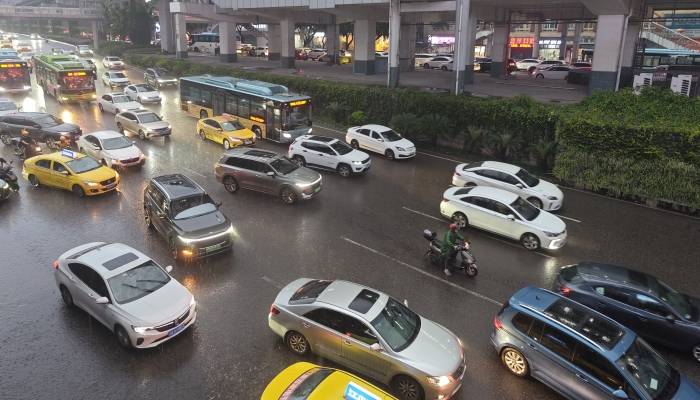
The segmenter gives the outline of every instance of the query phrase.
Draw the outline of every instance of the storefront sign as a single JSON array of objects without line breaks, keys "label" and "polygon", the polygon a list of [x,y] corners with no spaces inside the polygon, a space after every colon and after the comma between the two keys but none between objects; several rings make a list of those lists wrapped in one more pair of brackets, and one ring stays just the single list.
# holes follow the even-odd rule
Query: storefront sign
[{"label": "storefront sign", "polygon": [[429,41],[432,45],[453,44],[455,43],[455,37],[453,36],[437,36],[429,35]]},{"label": "storefront sign", "polygon": [[559,39],[543,39],[539,40],[539,48],[542,49],[559,49],[561,45],[561,40]]},{"label": "storefront sign", "polygon": [[509,42],[509,46],[512,48],[532,48],[534,45],[534,37],[511,37]]}]

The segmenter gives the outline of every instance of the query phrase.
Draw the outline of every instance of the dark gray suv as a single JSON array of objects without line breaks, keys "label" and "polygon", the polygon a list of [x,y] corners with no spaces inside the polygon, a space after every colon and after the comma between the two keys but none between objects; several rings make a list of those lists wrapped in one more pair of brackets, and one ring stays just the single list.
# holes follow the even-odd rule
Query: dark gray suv
[{"label": "dark gray suv", "polygon": [[218,181],[223,183],[227,191],[234,193],[242,188],[279,196],[285,204],[292,204],[299,200],[311,199],[321,191],[322,183],[322,178],[319,173],[305,167],[301,167],[287,157],[271,151],[256,149],[236,148],[227,151],[215,166],[215,174]]}]

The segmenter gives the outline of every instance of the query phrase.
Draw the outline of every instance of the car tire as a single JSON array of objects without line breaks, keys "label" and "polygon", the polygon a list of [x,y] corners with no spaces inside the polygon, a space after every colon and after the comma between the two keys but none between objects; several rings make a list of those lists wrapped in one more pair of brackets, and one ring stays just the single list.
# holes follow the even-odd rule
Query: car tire
[{"label": "car tire", "polygon": [[346,178],[351,176],[352,174],[352,170],[350,166],[346,164],[340,164],[337,169],[338,172],[340,176]]},{"label": "car tire", "polygon": [[510,347],[505,347],[501,352],[500,357],[503,364],[512,374],[518,377],[526,377],[529,373],[529,367],[528,363],[526,359],[522,353],[515,349]]},{"label": "car tire", "polygon": [[32,187],[37,188],[40,186],[40,183],[38,179],[35,175],[30,175],[29,174],[28,179]]},{"label": "car tire", "polygon": [[123,126],[122,127],[121,123],[117,122],[117,128],[118,132],[124,135],[125,133]]},{"label": "car tire", "polygon": [[539,238],[535,235],[531,233],[526,233],[521,236],[520,241],[524,248],[528,250],[533,251],[538,250],[540,247],[540,242]]},{"label": "car tire", "polygon": [[208,118],[208,112],[205,110],[200,110],[200,119]]},{"label": "car tire", "polygon": [[224,149],[227,150],[231,149],[231,147],[230,142],[226,139],[224,139],[223,144]]},{"label": "car tire", "polygon": [[308,340],[301,333],[294,331],[289,331],[285,336],[285,343],[291,352],[297,355],[304,355],[308,354],[310,350],[310,346]]},{"label": "car tire", "polygon": [[116,325],[114,331],[117,341],[120,346],[121,347],[125,349],[131,349],[132,347],[131,340],[128,334],[125,329],[121,326],[120,325]]},{"label": "car tire", "polygon": [[225,190],[226,190],[230,193],[236,193],[239,189],[239,185],[235,178],[231,176],[227,176],[223,179],[223,183]]},{"label": "car tire", "polygon": [[0,134],[0,142],[1,140],[4,145],[10,145],[11,143],[11,137],[9,134],[3,133],[4,134]]},{"label": "car tire", "polygon": [[297,200],[297,196],[293,189],[289,187],[285,187],[281,189],[280,193],[280,197],[283,202],[288,205],[290,205],[294,204]]},{"label": "car tire", "polygon": [[692,348],[692,354],[693,358],[697,361],[700,362],[700,344],[697,345]]},{"label": "car tire", "polygon": [[104,110],[103,107],[101,103],[98,103],[98,107],[101,113],[102,112],[103,114]]},{"label": "car tire", "polygon": [[447,71],[447,67],[445,66],[441,66],[441,70],[443,71]]},{"label": "car tire", "polygon": [[143,131],[139,129],[138,134],[139,139],[144,140],[146,139],[146,137]]},{"label": "car tire", "polygon": [[540,73],[538,73],[535,77],[539,79],[544,79],[544,75]]},{"label": "car tire", "polygon": [[353,149],[359,150],[360,148],[359,143],[356,139],[352,139],[350,144]]},{"label": "car tire", "polygon": [[206,136],[204,131],[202,130],[199,131],[199,136],[202,141],[205,141],[206,140]]},{"label": "car tire", "polygon": [[406,375],[398,375],[392,379],[390,386],[393,392],[398,398],[400,400],[422,400],[424,397],[423,390],[419,383],[414,379]]},{"label": "car tire", "polygon": [[543,207],[542,201],[539,199],[535,197],[531,197],[527,199],[530,203],[539,209],[542,209]]},{"label": "car tire", "polygon": [[395,159],[395,155],[392,149],[387,149],[384,154],[387,159],[389,160],[393,160]]},{"label": "car tire", "polygon": [[74,307],[74,302],[72,296],[70,292],[64,285],[60,285],[60,291],[62,299],[65,305],[70,308]]},{"label": "car tire", "polygon": [[78,197],[84,197],[85,195],[85,193],[82,187],[76,184],[77,185],[73,185],[71,189],[72,193],[76,195]]},{"label": "car tire", "polygon": [[467,217],[464,213],[460,212],[456,212],[452,215],[451,219],[453,223],[457,224],[459,230],[464,230],[469,226],[469,222]]},{"label": "car tire", "polygon": [[430,65],[429,63],[425,63],[424,65],[423,63],[423,68],[426,69],[430,69]]},{"label": "car tire", "polygon": [[529,67],[527,71],[528,71],[529,74],[533,74],[531,73],[537,68],[533,66],[532,66],[530,67]]},{"label": "car tire", "polygon": [[303,156],[299,155],[294,155],[292,158],[293,161],[296,162],[299,166],[304,167],[306,166],[305,158]]}]

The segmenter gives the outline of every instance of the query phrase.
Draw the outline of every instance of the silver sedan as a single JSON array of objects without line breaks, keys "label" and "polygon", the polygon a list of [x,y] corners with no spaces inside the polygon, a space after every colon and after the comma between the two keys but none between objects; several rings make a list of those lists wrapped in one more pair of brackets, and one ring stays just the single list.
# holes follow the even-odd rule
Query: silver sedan
[{"label": "silver sedan", "polygon": [[77,306],[115,333],[119,345],[126,348],[145,348],[154,347],[171,339],[192,325],[196,319],[196,304],[193,296],[186,288],[169,275],[172,267],[163,268],[142,253],[126,245],[117,243],[93,242],[76,247],[62,254],[54,263],[55,279],[64,302],[68,307]]},{"label": "silver sedan", "polygon": [[292,282],[282,289],[271,306],[268,321],[270,328],[281,337],[292,352],[302,355],[311,351],[325,358],[346,366],[389,385],[401,400],[441,400],[450,398],[460,389],[466,368],[462,344],[458,337],[444,327],[413,312],[404,304],[379,291],[346,281],[333,281],[302,278]]}]

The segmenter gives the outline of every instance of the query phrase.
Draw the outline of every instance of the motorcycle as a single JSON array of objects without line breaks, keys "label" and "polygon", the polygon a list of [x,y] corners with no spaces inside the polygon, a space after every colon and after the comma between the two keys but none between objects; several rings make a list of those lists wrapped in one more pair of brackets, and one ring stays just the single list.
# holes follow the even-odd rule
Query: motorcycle
[{"label": "motorcycle", "polygon": [[5,200],[11,196],[14,192],[11,188],[7,182],[2,179],[0,179],[0,201],[1,201]]},{"label": "motorcycle", "polygon": [[[475,277],[478,273],[478,268],[476,263],[476,259],[471,251],[469,243],[465,241],[460,241],[455,245],[456,255],[452,261],[452,265],[454,269],[464,272],[469,277]],[[433,264],[443,267],[445,262],[442,252],[442,247],[443,243],[438,239],[436,233],[426,229],[423,233],[424,238],[430,242],[425,256],[428,257]]]},{"label": "motorcycle", "polygon": [[11,140],[15,147],[14,149],[14,153],[20,160],[24,160],[31,157],[42,154],[43,152],[41,147],[35,141],[31,144],[26,144],[22,142],[21,138],[17,137],[18,138],[12,138]]},{"label": "motorcycle", "polygon": [[[0,157],[0,180],[4,181],[8,186],[10,191],[15,192],[19,191],[18,179],[12,170],[12,161],[8,162],[4,159]],[[1,187],[5,185],[0,184]]]}]

